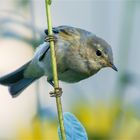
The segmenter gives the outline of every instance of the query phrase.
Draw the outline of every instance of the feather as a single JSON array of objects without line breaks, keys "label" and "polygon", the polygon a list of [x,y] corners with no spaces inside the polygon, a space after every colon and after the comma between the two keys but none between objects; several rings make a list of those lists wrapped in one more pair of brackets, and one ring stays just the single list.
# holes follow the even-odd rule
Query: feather
[{"label": "feather", "polygon": [[30,64],[31,61],[29,61],[29,62],[25,64],[21,67],[15,71],[0,78],[0,84],[7,86],[19,81],[20,79],[24,78],[24,72],[29,64]]}]

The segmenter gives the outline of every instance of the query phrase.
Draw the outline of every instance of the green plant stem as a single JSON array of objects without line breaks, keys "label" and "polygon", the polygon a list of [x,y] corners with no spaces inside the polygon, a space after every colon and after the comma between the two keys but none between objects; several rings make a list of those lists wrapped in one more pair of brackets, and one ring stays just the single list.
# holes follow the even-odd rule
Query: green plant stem
[{"label": "green plant stem", "polygon": [[[56,58],[54,46],[54,41],[50,41],[50,48],[51,56],[52,66],[54,85],[54,91],[57,88],[59,88],[59,84],[57,71],[57,67]],[[58,117],[60,128],[62,140],[66,140],[65,130],[64,126],[63,115],[62,109],[61,98],[57,96],[56,99],[56,103],[57,107]],[[52,28],[51,16],[50,9],[51,1],[49,0],[45,0],[46,6],[47,24],[48,22],[48,33],[49,35],[53,35]]]}]

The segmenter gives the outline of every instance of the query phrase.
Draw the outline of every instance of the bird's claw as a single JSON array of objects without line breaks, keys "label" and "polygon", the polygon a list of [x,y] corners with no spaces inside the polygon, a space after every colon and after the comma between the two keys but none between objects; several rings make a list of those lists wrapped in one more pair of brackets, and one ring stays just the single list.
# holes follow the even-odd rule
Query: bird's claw
[{"label": "bird's claw", "polygon": [[47,35],[44,40],[46,42],[52,42],[50,41],[56,42],[56,37],[53,35]]},{"label": "bird's claw", "polygon": [[49,93],[51,97],[61,97],[63,92],[62,89],[63,88],[55,88],[55,90]]}]

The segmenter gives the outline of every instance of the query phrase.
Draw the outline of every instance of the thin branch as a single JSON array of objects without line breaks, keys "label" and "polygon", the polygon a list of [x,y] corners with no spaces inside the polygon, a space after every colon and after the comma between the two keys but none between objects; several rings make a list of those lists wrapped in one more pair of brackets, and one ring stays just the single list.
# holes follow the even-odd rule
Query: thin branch
[{"label": "thin branch", "polygon": [[[51,53],[52,69],[53,73],[54,87],[54,91],[59,88],[59,84],[57,70],[56,55],[55,56],[54,41],[52,40],[50,40],[50,47]],[[64,126],[63,115],[62,109],[61,98],[57,96],[56,97],[56,101],[57,107],[58,117],[60,128],[62,140],[66,140],[65,130]],[[46,6],[47,24],[48,22],[48,32],[49,36],[52,36],[53,35],[52,28],[51,15],[50,10],[51,0],[45,0]]]}]

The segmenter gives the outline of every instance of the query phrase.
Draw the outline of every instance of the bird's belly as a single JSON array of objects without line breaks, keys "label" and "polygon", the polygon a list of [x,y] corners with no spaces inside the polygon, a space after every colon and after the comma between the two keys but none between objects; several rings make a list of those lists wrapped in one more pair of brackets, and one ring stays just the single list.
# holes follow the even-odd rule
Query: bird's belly
[{"label": "bird's belly", "polygon": [[60,80],[65,82],[72,83],[78,82],[85,79],[89,77],[90,76],[81,73],[70,70],[67,71],[63,73],[58,73],[59,79]]}]

